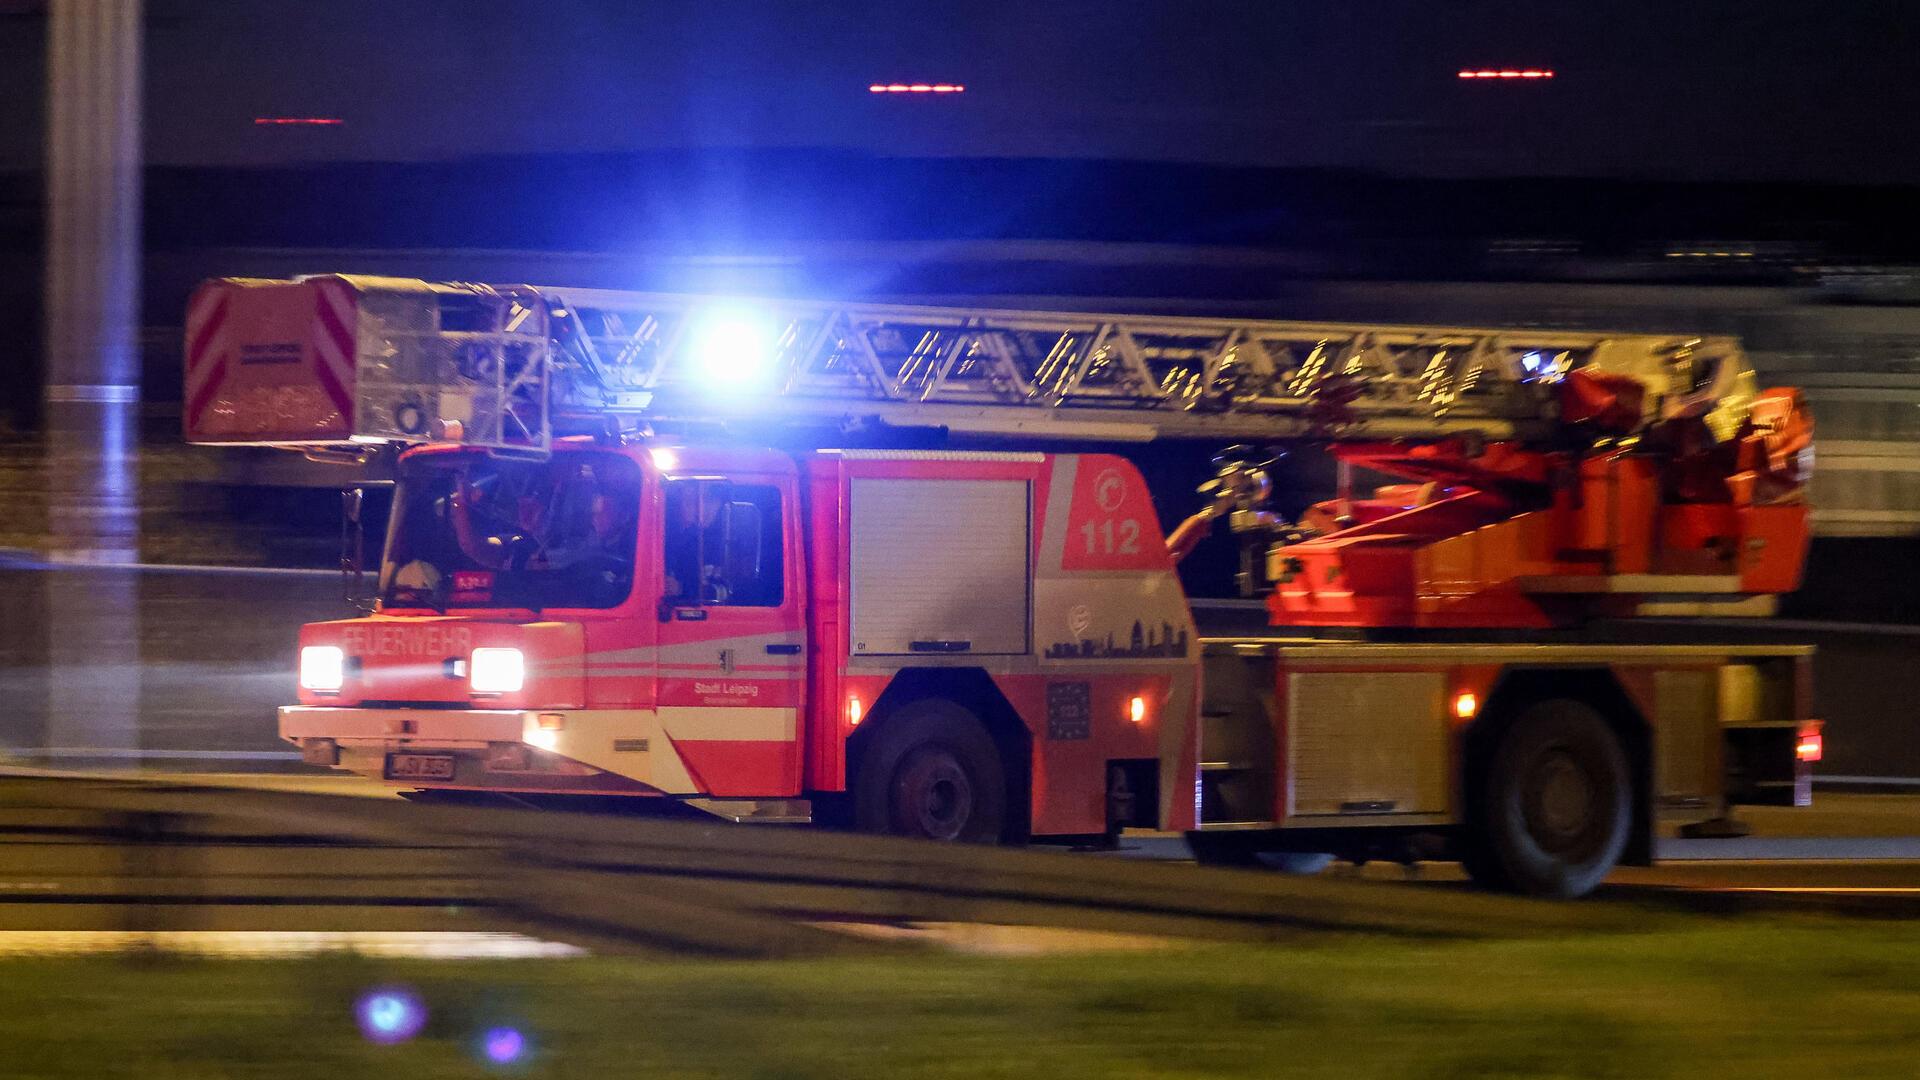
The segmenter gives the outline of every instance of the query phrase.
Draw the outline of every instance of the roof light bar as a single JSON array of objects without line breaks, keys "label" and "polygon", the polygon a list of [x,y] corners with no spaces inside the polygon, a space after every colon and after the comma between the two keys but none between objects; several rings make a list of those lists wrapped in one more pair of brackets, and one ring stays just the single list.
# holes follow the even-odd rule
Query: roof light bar
[{"label": "roof light bar", "polygon": [[879,94],[900,93],[927,94],[926,93],[940,94],[963,93],[966,86],[959,84],[937,83],[933,84],[923,83],[875,83],[868,86],[869,93]]},{"label": "roof light bar", "polygon": [[1481,79],[1551,79],[1555,77],[1555,72],[1549,69],[1470,69],[1458,71],[1457,77],[1464,80]]}]

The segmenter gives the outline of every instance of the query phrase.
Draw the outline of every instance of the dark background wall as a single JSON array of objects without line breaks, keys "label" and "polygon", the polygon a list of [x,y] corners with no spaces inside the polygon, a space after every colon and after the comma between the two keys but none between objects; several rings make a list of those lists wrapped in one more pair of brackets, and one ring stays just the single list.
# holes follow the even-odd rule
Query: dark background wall
[{"label": "dark background wall", "polygon": [[[0,755],[71,748],[50,708],[54,625],[50,615],[50,590],[58,583],[77,588],[81,594],[130,588],[137,620],[131,636],[139,668],[130,726],[87,743],[88,749],[161,752],[162,756],[210,751],[245,754],[277,754],[290,750],[276,735],[274,709],[292,699],[296,637],[301,623],[350,616],[337,574],[114,568],[0,569],[0,699]],[[114,638],[126,632],[123,615],[115,610],[94,614],[82,608],[58,632],[90,638]],[[62,679],[105,681],[107,673],[83,667],[58,671]],[[218,766],[218,759],[187,759],[189,767]],[[101,734],[88,720],[82,729]]]}]

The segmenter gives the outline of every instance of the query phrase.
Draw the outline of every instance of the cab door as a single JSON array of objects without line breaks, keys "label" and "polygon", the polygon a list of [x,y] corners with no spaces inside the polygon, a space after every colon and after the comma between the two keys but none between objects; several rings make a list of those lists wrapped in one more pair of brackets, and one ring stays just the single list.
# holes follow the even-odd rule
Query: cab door
[{"label": "cab door", "polygon": [[656,699],[661,731],[677,753],[696,789],[715,796],[781,798],[798,796],[801,783],[801,730],[806,664],[805,603],[795,474],[745,472],[663,479],[658,551],[660,592]]}]

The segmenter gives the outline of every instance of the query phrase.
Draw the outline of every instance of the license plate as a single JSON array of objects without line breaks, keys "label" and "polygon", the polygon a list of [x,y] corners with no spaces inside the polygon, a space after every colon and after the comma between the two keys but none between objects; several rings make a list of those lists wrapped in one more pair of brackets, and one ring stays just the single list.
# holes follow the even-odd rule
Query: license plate
[{"label": "license plate", "polygon": [[453,780],[455,773],[455,757],[445,755],[388,754],[386,761],[385,777],[389,779],[412,780]]}]

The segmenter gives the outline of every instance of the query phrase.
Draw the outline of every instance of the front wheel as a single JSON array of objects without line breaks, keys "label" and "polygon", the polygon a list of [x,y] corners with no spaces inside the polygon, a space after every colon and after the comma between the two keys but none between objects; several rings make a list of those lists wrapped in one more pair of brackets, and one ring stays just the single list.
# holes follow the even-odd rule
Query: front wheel
[{"label": "front wheel", "polygon": [[997,843],[1005,837],[1009,815],[1006,775],[997,747],[979,720],[966,708],[947,700],[925,699],[907,704],[888,721],[862,759],[856,783],[855,820],[862,831],[952,842]]},{"label": "front wheel", "polygon": [[1633,784],[1627,758],[1610,725],[1595,709],[1578,701],[1558,699],[1530,705],[1502,735],[1487,766],[1469,829],[1463,863],[1480,884],[1542,896],[1576,898],[1592,891],[1617,864],[1631,833]]}]

